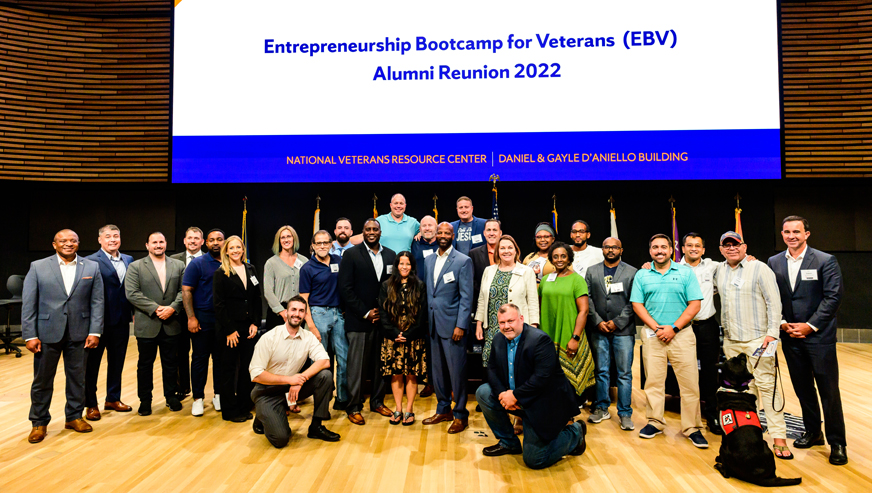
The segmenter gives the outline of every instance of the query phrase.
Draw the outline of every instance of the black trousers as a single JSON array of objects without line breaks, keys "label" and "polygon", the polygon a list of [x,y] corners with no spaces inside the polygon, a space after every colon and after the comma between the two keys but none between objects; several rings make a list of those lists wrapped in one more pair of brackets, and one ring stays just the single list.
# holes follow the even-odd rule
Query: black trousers
[{"label": "black trousers", "polygon": [[810,344],[784,336],[781,340],[793,387],[801,406],[804,425],[807,432],[815,433],[821,431],[821,411],[818,401],[818,392],[823,408],[823,416],[826,432],[826,442],[831,445],[837,444],[846,446],[846,434],[839,385],[839,371],[835,344]]},{"label": "black trousers", "polygon": [[692,322],[692,327],[696,340],[697,356],[699,363],[699,386],[701,405],[701,413],[707,420],[714,419],[717,414],[717,405],[716,394],[719,387],[717,366],[721,352],[720,333],[720,327],[714,316],[705,320]]},{"label": "black trousers", "polygon": [[104,326],[103,333],[96,348],[86,349],[85,402],[86,407],[98,407],[97,390],[97,383],[102,356],[105,350],[107,358],[107,372],[106,379],[107,385],[106,402],[113,402],[120,401],[123,368],[130,336],[130,325],[127,321],[113,326]]},{"label": "black trousers", "polygon": [[54,382],[60,357],[63,355],[66,380],[66,401],[65,412],[66,422],[81,418],[85,405],[85,356],[84,341],[70,341],[68,327],[61,342],[52,344],[42,343],[40,352],[34,354],[34,379],[31,390],[31,406],[29,418],[34,426],[47,426],[51,418],[49,411],[54,387]]},{"label": "black trousers", "polygon": [[[292,434],[288,421],[287,412],[289,408],[286,394],[290,391],[288,385],[269,385],[255,384],[251,397],[255,404],[256,410],[256,420],[263,425],[265,436],[274,447],[279,448],[286,446]],[[319,372],[312,378],[306,381],[302,386],[297,400],[301,401],[310,396],[314,396],[314,410],[313,417],[323,420],[330,419],[329,405],[334,388],[333,376],[329,370],[325,369]]]},{"label": "black trousers", "polygon": [[239,331],[238,345],[232,348],[227,345],[226,336],[218,335],[215,344],[215,351],[218,364],[218,380],[216,388],[221,397],[222,417],[226,420],[249,413],[253,406],[251,395],[253,385],[248,371],[254,348],[254,339],[246,339],[247,331]]},{"label": "black trousers", "polygon": [[382,336],[378,330],[372,330],[368,332],[347,332],[346,335],[349,345],[347,361],[347,378],[349,397],[349,403],[346,410],[349,414],[362,411],[364,399],[362,392],[362,383],[368,375],[371,379],[372,387],[370,398],[370,410],[373,411],[383,405],[387,387],[384,377],[381,373],[381,346]]},{"label": "black trousers", "polygon": [[176,346],[177,378],[177,386],[178,390],[187,393],[191,391],[191,382],[189,358],[191,347],[191,338],[184,317],[182,331],[177,337]]},{"label": "black trousers", "polygon": [[137,393],[141,402],[152,402],[152,397],[154,374],[153,370],[156,357],[159,350],[162,374],[163,395],[167,398],[174,397],[178,390],[177,383],[177,344],[181,335],[169,336],[162,327],[157,336],[153,338],[137,337],[139,357],[137,365]]}]

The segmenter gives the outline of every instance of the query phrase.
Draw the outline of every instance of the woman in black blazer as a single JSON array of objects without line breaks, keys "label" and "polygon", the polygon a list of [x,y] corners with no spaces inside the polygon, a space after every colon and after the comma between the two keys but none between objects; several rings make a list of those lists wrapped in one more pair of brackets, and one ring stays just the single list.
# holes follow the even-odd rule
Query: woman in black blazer
[{"label": "woman in black blazer", "polygon": [[221,267],[216,270],[213,279],[213,295],[216,318],[216,327],[218,362],[218,391],[221,397],[221,410],[224,421],[243,422],[253,417],[250,412],[253,406],[250,395],[253,387],[248,370],[254,347],[254,338],[261,323],[262,309],[261,293],[255,267],[244,262],[245,247],[241,239],[234,235],[226,240],[221,250]]},{"label": "woman in black blazer", "polygon": [[[426,289],[425,284],[416,276],[416,263],[413,255],[406,250],[396,255],[391,276],[381,285],[378,306],[381,312],[380,320],[384,337],[381,348],[382,376],[391,376],[391,388],[397,407],[390,420],[392,426],[401,423],[405,426],[411,426],[415,421],[413,405],[417,390],[417,379],[427,374],[425,341],[427,322]],[[402,412],[402,399],[404,391],[407,397],[405,413]]]}]

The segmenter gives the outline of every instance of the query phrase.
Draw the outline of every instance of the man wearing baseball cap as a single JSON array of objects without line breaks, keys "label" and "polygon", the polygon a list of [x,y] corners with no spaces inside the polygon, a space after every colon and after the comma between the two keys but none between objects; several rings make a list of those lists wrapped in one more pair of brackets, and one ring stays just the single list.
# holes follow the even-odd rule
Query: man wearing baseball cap
[{"label": "man wearing baseball cap", "polygon": [[784,396],[776,390],[776,347],[779,340],[782,305],[775,275],[765,263],[747,258],[747,244],[737,232],[729,231],[720,236],[720,251],[726,261],[719,264],[715,272],[714,283],[721,300],[721,322],[724,332],[724,354],[729,359],[743,352],[748,356],[748,370],[754,375],[754,380],[750,385],[750,390],[756,394],[765,411],[769,434],[774,440],[774,452],[776,457],[786,460],[794,458],[786,444],[786,426],[783,413]]}]

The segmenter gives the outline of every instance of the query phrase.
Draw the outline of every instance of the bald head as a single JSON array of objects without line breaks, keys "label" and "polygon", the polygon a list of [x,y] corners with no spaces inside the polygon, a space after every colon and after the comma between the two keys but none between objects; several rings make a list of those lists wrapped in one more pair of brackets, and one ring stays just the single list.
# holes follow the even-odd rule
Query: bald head
[{"label": "bald head", "polygon": [[406,209],[406,201],[405,197],[401,194],[398,193],[393,195],[390,202],[391,214],[396,220],[401,220],[403,216]]},{"label": "bald head", "polygon": [[52,245],[58,255],[67,262],[75,260],[79,245],[79,237],[72,229],[63,229],[56,233],[53,239]]},{"label": "bald head", "polygon": [[620,262],[622,254],[622,244],[619,239],[612,237],[607,237],[603,243],[603,248],[604,264],[608,267],[613,267]]},{"label": "bald head", "polygon": [[422,236],[426,241],[431,242],[435,237],[437,226],[437,222],[435,218],[431,216],[427,215],[422,218],[420,222],[420,227]]},{"label": "bald head", "polygon": [[436,239],[440,252],[445,252],[451,247],[454,237],[454,228],[449,222],[442,222],[437,226]]}]

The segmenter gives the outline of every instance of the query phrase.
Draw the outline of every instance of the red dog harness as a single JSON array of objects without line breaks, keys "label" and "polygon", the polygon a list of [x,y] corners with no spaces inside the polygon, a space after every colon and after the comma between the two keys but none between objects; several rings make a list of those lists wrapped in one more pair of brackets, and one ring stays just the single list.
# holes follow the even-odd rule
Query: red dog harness
[{"label": "red dog harness", "polygon": [[720,412],[720,425],[726,435],[727,435],[741,426],[752,425],[762,429],[762,427],[758,416],[756,412],[752,412],[728,410],[724,410]]}]

